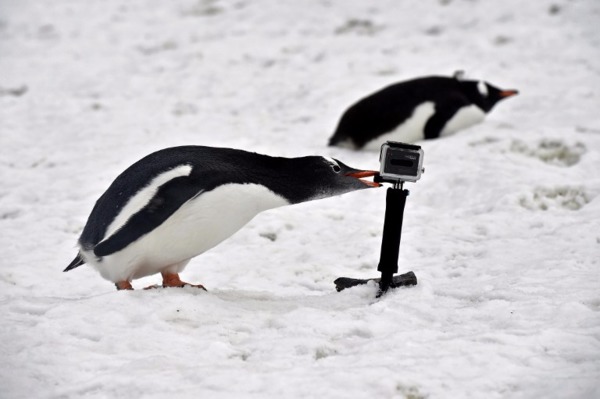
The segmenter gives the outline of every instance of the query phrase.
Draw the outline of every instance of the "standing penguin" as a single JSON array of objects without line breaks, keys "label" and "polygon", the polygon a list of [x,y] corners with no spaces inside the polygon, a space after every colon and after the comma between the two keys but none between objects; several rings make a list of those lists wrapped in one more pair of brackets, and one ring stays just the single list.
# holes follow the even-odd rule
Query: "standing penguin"
[{"label": "standing penguin", "polygon": [[329,145],[357,149],[379,150],[382,144],[389,140],[411,143],[425,139],[435,139],[481,122],[486,114],[502,99],[518,94],[518,90],[501,90],[484,81],[462,80],[462,72],[458,72],[452,77],[425,77],[398,83],[387,87],[358,101],[344,112],[333,135],[329,141]]},{"label": "standing penguin", "polygon": [[317,156],[294,158],[273,157],[234,149],[197,146],[180,146],[161,150],[144,157],[120,174],[96,203],[79,239],[79,253],[64,271],[68,271],[85,263],[92,265],[106,279],[115,283],[117,289],[132,289],[131,280],[158,273],[162,274],[164,287],[192,285],[180,281],[179,274],[191,259],[215,246],[236,232],[260,212],[268,209],[342,194],[380,185],[360,178],[375,176],[377,172],[356,170],[334,159]]}]

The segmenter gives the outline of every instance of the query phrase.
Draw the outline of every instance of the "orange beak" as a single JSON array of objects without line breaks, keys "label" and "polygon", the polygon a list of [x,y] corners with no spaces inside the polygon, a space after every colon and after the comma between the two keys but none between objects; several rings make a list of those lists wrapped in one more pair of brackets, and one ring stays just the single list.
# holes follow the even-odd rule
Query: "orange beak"
[{"label": "orange beak", "polygon": [[501,91],[500,91],[499,95],[501,98],[505,98],[519,94],[517,90],[503,90]]},{"label": "orange beak", "polygon": [[382,185],[379,183],[366,180],[362,180],[362,178],[368,177],[372,177],[377,175],[380,173],[377,171],[357,171],[359,172],[355,172],[346,174],[346,176],[353,177],[358,179],[365,184],[372,187],[379,187]]}]

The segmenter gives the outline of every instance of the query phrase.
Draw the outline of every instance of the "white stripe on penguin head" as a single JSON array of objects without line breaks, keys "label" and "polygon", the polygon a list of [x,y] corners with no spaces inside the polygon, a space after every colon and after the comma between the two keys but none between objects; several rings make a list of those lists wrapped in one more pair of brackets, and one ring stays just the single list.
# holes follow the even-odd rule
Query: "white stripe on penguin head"
[{"label": "white stripe on penguin head", "polygon": [[333,166],[335,166],[339,167],[339,163],[334,159],[330,157],[324,156],[323,157],[324,159]]},{"label": "white stripe on penguin head", "polygon": [[477,85],[477,87],[480,93],[483,97],[487,97],[488,95],[488,89],[486,83],[483,81],[479,81]]}]

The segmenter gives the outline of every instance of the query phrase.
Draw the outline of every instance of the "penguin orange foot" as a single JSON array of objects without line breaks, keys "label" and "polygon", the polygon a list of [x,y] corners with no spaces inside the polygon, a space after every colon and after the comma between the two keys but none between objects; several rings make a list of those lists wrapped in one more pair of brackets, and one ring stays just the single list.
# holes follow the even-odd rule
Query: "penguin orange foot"
[{"label": "penguin orange foot", "polygon": [[185,282],[182,281],[177,273],[168,273],[162,272],[163,282],[163,288],[172,287],[181,287],[188,286],[202,289],[207,291],[203,285],[199,284],[196,285]]},{"label": "penguin orange foot", "polygon": [[208,291],[203,285],[199,284],[192,284],[182,281],[177,273],[171,273],[161,272],[163,279],[162,285],[155,284],[144,288],[144,290],[173,287],[180,287],[180,288],[189,286],[190,287],[199,288]]},{"label": "penguin orange foot", "polygon": [[122,281],[120,281],[115,283],[117,290],[133,290],[133,288],[130,282],[126,280]]}]

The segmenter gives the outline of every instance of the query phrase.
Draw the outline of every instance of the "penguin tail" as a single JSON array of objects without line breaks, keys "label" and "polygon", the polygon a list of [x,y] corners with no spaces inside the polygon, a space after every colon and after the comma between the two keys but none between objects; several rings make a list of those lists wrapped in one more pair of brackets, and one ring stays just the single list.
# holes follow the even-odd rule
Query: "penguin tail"
[{"label": "penguin tail", "polygon": [[76,257],[73,260],[63,271],[64,272],[66,272],[78,267],[84,264],[86,262],[85,261],[81,256],[79,252]]},{"label": "penguin tail", "polygon": [[358,145],[355,140],[345,135],[338,135],[337,133],[329,139],[328,145],[334,147],[332,146],[349,149],[356,150],[360,149],[364,145]]},{"label": "penguin tail", "polygon": [[344,140],[344,137],[340,136],[342,135],[335,134],[329,139],[328,146],[337,146],[338,144],[339,143]]},{"label": "penguin tail", "polygon": [[453,75],[453,78],[457,80],[465,80],[465,71],[463,70],[456,70]]}]

